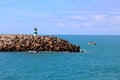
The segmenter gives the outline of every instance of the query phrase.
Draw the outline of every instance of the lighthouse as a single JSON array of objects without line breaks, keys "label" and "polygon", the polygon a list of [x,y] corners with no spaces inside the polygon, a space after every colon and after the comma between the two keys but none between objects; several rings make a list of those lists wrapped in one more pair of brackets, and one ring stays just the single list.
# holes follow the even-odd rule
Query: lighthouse
[{"label": "lighthouse", "polygon": [[37,36],[38,32],[37,31],[37,27],[35,25],[34,30],[34,36]]}]

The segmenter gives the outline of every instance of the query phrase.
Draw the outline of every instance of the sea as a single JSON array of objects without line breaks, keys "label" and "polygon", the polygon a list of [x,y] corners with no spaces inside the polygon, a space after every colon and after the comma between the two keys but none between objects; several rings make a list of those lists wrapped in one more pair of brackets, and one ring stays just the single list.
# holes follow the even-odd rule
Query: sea
[{"label": "sea", "polygon": [[[85,52],[41,52],[37,53],[21,52],[0,52],[0,80],[120,80],[120,35],[53,35],[55,36],[67,40],[71,43],[72,43],[76,45],[80,45],[81,49]],[[88,42],[96,42],[96,45],[88,45]]]}]

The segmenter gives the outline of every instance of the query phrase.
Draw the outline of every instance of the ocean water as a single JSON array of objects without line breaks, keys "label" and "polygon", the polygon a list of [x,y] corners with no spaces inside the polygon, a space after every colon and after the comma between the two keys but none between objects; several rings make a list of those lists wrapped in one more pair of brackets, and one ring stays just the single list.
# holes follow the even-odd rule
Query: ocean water
[{"label": "ocean water", "polygon": [[[40,52],[36,54],[37,53],[19,52],[0,52],[0,80],[120,80],[120,36],[88,36],[82,35],[84,36],[78,35],[68,35],[70,36],[65,35],[63,36],[56,36],[65,39],[74,44],[79,45],[80,45],[82,50],[84,50],[84,53],[79,53],[81,52],[76,53],[64,52]],[[96,45],[92,46],[91,46],[87,44],[89,41],[93,41],[97,43]]]}]

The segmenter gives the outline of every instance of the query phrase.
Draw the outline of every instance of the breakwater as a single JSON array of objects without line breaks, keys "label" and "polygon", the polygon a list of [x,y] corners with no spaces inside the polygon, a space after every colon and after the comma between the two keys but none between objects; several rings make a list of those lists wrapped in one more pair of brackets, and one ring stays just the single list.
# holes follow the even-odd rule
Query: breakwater
[{"label": "breakwater", "polygon": [[80,50],[80,46],[75,46],[77,45],[72,44],[65,40],[57,37],[51,36],[36,36],[30,35],[18,34],[16,35],[0,35],[0,51],[4,52],[7,51],[35,51],[39,52],[40,51],[62,51],[75,52],[79,52]]}]

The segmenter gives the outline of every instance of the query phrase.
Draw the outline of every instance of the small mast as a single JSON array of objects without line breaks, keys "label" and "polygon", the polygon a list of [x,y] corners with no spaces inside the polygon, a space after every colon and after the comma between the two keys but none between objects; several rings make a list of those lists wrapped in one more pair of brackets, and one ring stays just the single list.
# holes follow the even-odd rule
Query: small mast
[{"label": "small mast", "polygon": [[37,27],[35,25],[34,30],[34,36],[37,36],[38,32],[37,31]]}]

